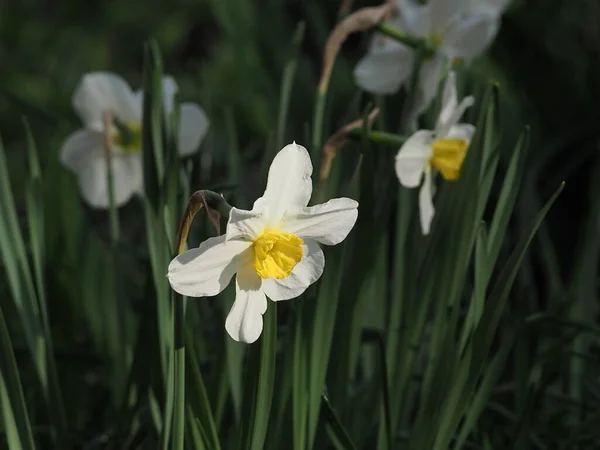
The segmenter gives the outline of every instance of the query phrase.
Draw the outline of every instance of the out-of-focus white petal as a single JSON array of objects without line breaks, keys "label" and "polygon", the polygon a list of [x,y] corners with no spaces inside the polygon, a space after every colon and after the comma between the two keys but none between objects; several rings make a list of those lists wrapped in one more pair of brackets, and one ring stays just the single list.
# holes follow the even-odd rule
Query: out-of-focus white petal
[{"label": "out-of-focus white petal", "polygon": [[163,106],[163,108],[166,115],[169,116],[173,110],[174,106],[175,96],[178,90],[178,86],[174,78],[168,75],[162,77],[161,83]]},{"label": "out-of-focus white petal", "polygon": [[435,209],[433,203],[433,181],[431,168],[425,171],[424,179],[419,194],[419,211],[421,227],[423,235],[428,235],[430,231],[432,221],[435,213]]},{"label": "out-of-focus white petal", "polygon": [[243,258],[244,251],[250,248],[251,243],[242,241],[226,241],[224,235],[210,238],[205,241],[197,248],[189,250],[179,255],[171,261],[168,270],[168,278],[172,288],[180,294],[192,297],[213,296],[218,294],[226,287],[237,270],[238,264]]},{"label": "out-of-focus white petal", "polygon": [[323,204],[291,210],[286,214],[282,226],[285,231],[296,235],[303,239],[312,239],[326,245],[335,245],[344,240],[353,227],[357,219],[358,211],[358,202],[348,198],[337,198],[329,201]]},{"label": "out-of-focus white petal", "polygon": [[388,37],[376,35],[373,39],[369,52],[359,61],[354,70],[354,76],[356,84],[362,89],[368,92],[373,93],[387,95],[396,93],[407,78],[411,72],[413,64],[413,51],[407,47],[395,41]]},{"label": "out-of-focus white petal", "polygon": [[402,185],[409,188],[413,188],[419,185],[423,173],[428,166],[428,162],[432,155],[433,132],[425,130],[420,130],[415,133],[403,144],[398,153],[395,160],[395,169],[399,180]]},{"label": "out-of-focus white petal", "polygon": [[252,266],[243,268],[239,271],[236,277],[236,297],[233,305],[226,318],[225,327],[229,335],[235,340],[239,342],[252,343],[256,341],[262,332],[263,324],[263,320],[262,315],[266,312],[267,306],[267,300],[265,294],[261,289],[261,280]]},{"label": "out-of-focus white petal", "polygon": [[445,34],[452,19],[462,12],[461,4],[463,0],[430,0],[428,4],[430,6],[431,28],[430,33],[438,34],[442,35]]},{"label": "out-of-focus white petal", "polygon": [[447,138],[454,139],[461,139],[466,141],[469,145],[471,141],[476,130],[475,126],[468,124],[457,124],[450,129]]},{"label": "out-of-focus white petal", "polygon": [[73,172],[78,174],[88,163],[88,161],[102,155],[104,144],[104,133],[83,129],[70,134],[60,149],[59,153],[59,157],[62,164]]},{"label": "out-of-focus white petal", "polygon": [[485,51],[496,35],[500,26],[499,16],[487,13],[477,13],[468,15],[464,17],[457,19],[453,22],[445,36],[440,48],[440,51],[446,55],[449,59],[460,58],[468,62]]},{"label": "out-of-focus white petal", "polygon": [[[104,150],[104,137],[102,133],[85,130],[79,130],[68,137],[60,150],[60,157],[61,163],[77,175],[82,197],[91,207],[107,209],[110,205],[109,198],[107,165]],[[128,201],[133,194],[141,192],[143,188],[143,180],[141,154],[119,154],[111,153],[111,160],[114,200],[116,206],[120,206]]]},{"label": "out-of-focus white petal", "polygon": [[416,37],[426,37],[432,32],[432,13],[430,4],[423,5],[413,0],[396,0],[395,2],[398,13],[397,26],[407,33]]},{"label": "out-of-focus white petal", "polygon": [[227,240],[239,239],[246,240],[254,240],[259,237],[265,227],[265,222],[263,218],[263,211],[259,208],[255,208],[251,211],[243,210],[233,207],[230,212],[225,236]]},{"label": "out-of-focus white petal", "polygon": [[269,298],[274,301],[287,300],[301,295],[308,287],[311,284],[318,280],[322,274],[325,264],[324,254],[317,243],[310,239],[305,239],[303,246],[303,258],[294,268],[288,277],[281,279],[268,278],[263,280],[262,285],[262,289]]},{"label": "out-of-focus white petal", "polygon": [[490,14],[494,14],[500,16],[507,6],[512,0],[466,0],[465,9],[472,13],[484,12]]},{"label": "out-of-focus white petal", "polygon": [[448,116],[447,120],[444,123],[438,122],[439,128],[436,128],[436,138],[443,138],[447,136],[451,128],[455,126],[462,117],[467,109],[474,104],[474,97],[470,96],[464,98],[456,108]]},{"label": "out-of-focus white petal", "polygon": [[305,207],[308,203],[312,193],[312,182],[311,177],[313,169],[308,151],[303,146],[293,143],[286,146],[276,155],[271,164],[268,175],[267,185],[263,196],[255,202],[255,209],[259,204],[264,206],[265,225],[274,228],[279,226],[284,215],[288,208],[296,206]]},{"label": "out-of-focus white petal", "polygon": [[[135,194],[141,192],[142,176],[142,163],[140,155],[112,155],[111,160],[113,190],[115,206],[119,207],[124,204]],[[110,202],[106,161],[103,154],[87,161],[89,162],[78,174],[79,183],[82,196],[89,205],[95,208],[106,209],[110,207]]]},{"label": "out-of-focus white petal", "polygon": [[104,115],[107,111],[112,112],[121,122],[134,122],[139,123],[141,119],[141,111],[134,95],[128,84],[120,77],[114,74],[106,72],[95,72],[84,75],[75,90],[73,97],[73,106],[87,129],[103,132],[104,128]]},{"label": "out-of-focus white petal", "polygon": [[138,110],[140,111],[140,122],[141,122],[143,114],[143,103],[144,91],[141,89],[139,89],[134,92],[133,97],[134,95],[134,101]]},{"label": "out-of-focus white petal", "polygon": [[450,71],[447,77],[444,88],[440,113],[438,119],[436,128],[438,129],[443,127],[448,122],[458,105],[456,82],[456,75],[454,71]]},{"label": "out-of-focus white petal", "polygon": [[196,152],[199,146],[206,134],[209,126],[209,121],[204,111],[197,105],[193,103],[182,103],[180,110],[180,115],[179,132],[178,136],[179,140],[179,154],[182,156],[188,156]]},{"label": "out-of-focus white petal", "polygon": [[439,52],[422,65],[419,81],[419,89],[417,98],[415,114],[418,116],[428,109],[437,94],[438,86],[444,69],[448,62],[444,56]]}]

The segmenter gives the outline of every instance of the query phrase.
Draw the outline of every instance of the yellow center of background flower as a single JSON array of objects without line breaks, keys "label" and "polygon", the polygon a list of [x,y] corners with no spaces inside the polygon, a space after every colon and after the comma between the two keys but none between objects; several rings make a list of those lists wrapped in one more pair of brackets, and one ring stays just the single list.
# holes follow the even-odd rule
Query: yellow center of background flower
[{"label": "yellow center of background flower", "polygon": [[464,161],[469,144],[463,139],[439,139],[434,142],[433,147],[433,155],[430,161],[430,165],[438,169],[446,180],[455,180],[459,177],[460,171]]},{"label": "yellow center of background flower", "polygon": [[277,230],[265,230],[254,242],[253,246],[254,254],[254,266],[259,276],[264,279],[269,278],[282,279],[288,277],[295,266],[299,263],[303,256],[302,239],[295,235]]},{"label": "yellow center of background flower", "polygon": [[113,146],[116,150],[127,153],[134,153],[140,151],[142,143],[141,126],[135,122],[128,122],[124,123],[116,123],[116,132],[113,137]]},{"label": "yellow center of background flower", "polygon": [[431,34],[429,37],[430,42],[434,44],[437,47],[442,43],[443,39],[442,34],[440,33],[433,33],[435,34]]}]

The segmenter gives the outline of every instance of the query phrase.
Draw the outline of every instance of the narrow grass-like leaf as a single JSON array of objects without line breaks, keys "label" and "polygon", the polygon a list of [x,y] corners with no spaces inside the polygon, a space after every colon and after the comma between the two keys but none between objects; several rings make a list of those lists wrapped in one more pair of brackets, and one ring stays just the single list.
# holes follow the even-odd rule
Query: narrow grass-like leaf
[{"label": "narrow grass-like leaf", "polygon": [[[569,319],[594,325],[596,324],[597,306],[596,298],[598,282],[598,260],[600,253],[600,204],[598,200],[598,194],[600,187],[600,164],[596,164],[591,174],[589,194],[588,193],[589,215],[579,245],[572,284],[569,288],[574,301],[569,311]],[[580,402],[584,399],[585,393],[583,384],[586,374],[587,362],[579,358],[571,358],[570,365],[570,372],[569,393],[573,399]],[[572,345],[571,350],[574,354],[585,353],[592,344],[589,335],[578,335]],[[586,415],[580,408],[575,414],[582,418]]]},{"label": "narrow grass-like leaf", "polygon": [[322,399],[323,417],[324,415],[327,430],[335,446],[339,450],[353,450],[356,448],[348,433],[342,424],[330,403],[327,397],[323,394]]},{"label": "narrow grass-like leaf", "polygon": [[2,416],[3,430],[6,434],[8,450],[34,450],[35,448],[30,422],[23,394],[21,382],[13,351],[11,340],[7,330],[3,312],[0,306],[0,364],[2,368],[0,371],[0,405]]},{"label": "narrow grass-like leaf", "polygon": [[41,331],[40,324],[40,313],[35,299],[36,295],[34,286],[26,255],[25,246],[17,218],[16,207],[9,181],[8,168],[3,146],[0,141],[0,209],[2,213],[0,217],[0,255],[3,261],[14,300],[21,317],[26,338],[33,358],[36,362],[38,369],[42,369],[44,365],[40,365],[40,361],[36,359],[38,336]]},{"label": "narrow grass-like leaf", "polygon": [[[231,399],[233,404],[233,411],[236,424],[241,423],[242,399],[243,396],[242,391],[243,368],[244,356],[246,352],[246,346],[242,343],[237,342],[227,336],[226,335],[225,340],[227,373],[229,382],[229,391],[231,395]],[[224,309],[226,313],[232,305],[235,299],[235,289],[225,290],[223,297],[229,297],[224,304],[228,306]],[[222,319],[224,323],[225,318]]]},{"label": "narrow grass-like leaf", "polygon": [[[200,424],[198,420],[194,418],[193,410],[188,406],[186,417],[187,421],[187,430],[189,430],[187,434],[188,438],[187,440],[192,443],[191,448],[195,450],[207,450],[212,449],[212,447],[206,446],[203,437],[202,429]],[[188,449],[190,446],[188,443]]]},{"label": "narrow grass-like leaf", "polygon": [[285,135],[289,110],[291,95],[298,63],[298,50],[304,38],[305,27],[304,22],[300,22],[297,26],[293,36],[292,42],[294,51],[292,56],[284,68],[282,79],[280,97],[278,119],[277,124],[276,147],[281,149],[284,144]]},{"label": "narrow grass-like leaf", "polygon": [[147,197],[152,203],[153,207],[157,212],[160,196],[160,188],[164,172],[164,147],[165,143],[164,120],[162,105],[162,63],[156,42],[152,41],[147,44],[145,49],[143,110],[142,127],[142,144],[144,175],[144,189]]},{"label": "narrow grass-like leaf", "polygon": [[387,448],[393,448],[393,438],[394,432],[392,428],[389,385],[388,374],[388,366],[386,358],[386,352],[383,335],[379,334],[376,342],[379,352],[379,356],[381,363],[380,374],[381,372],[381,377],[382,395],[383,399],[382,403],[383,407],[383,422],[385,427],[385,431],[387,439]]},{"label": "narrow grass-like leaf", "polygon": [[487,351],[490,346],[502,313],[507,298],[519,268],[525,252],[542,222],[550,209],[562,191],[565,184],[562,184],[547,202],[539,213],[538,213],[525,236],[520,240],[497,279],[488,297],[487,306],[473,339],[476,346],[481,346],[481,351]]},{"label": "narrow grass-like leaf", "polygon": [[461,424],[460,431],[457,437],[453,448],[457,450],[463,448],[468,437],[472,431],[477,420],[483,411],[493,390],[501,376],[507,359],[512,348],[514,339],[512,338],[503,343],[502,347],[494,357],[485,370],[485,374],[466,411],[464,422]]},{"label": "narrow grass-like leaf", "polygon": [[[3,212],[0,216],[0,256],[4,264],[13,298],[20,316],[29,348],[50,420],[52,424],[52,436],[54,444],[58,449],[68,445],[65,435],[66,421],[53,356],[50,332],[47,317],[40,310],[40,306],[45,307],[45,303],[40,303],[41,298],[36,291],[22,233],[19,226],[16,207],[9,181],[4,149],[0,141],[0,208]],[[43,213],[41,209],[41,175],[37,161],[37,152],[28,129],[28,153],[30,169],[30,177],[27,197],[29,209],[28,219],[32,228],[31,233],[35,234],[33,245],[37,245],[35,251],[40,268],[40,273],[44,253],[41,245],[43,222]],[[38,276],[39,281],[43,283],[43,277]],[[40,286],[40,290],[45,288]]]},{"label": "narrow grass-like leaf", "polygon": [[292,390],[293,446],[294,450],[306,450],[307,428],[307,414],[309,403],[307,376],[308,369],[307,364],[308,358],[308,354],[306,346],[306,334],[303,328],[303,323],[306,307],[304,303],[299,305],[296,320],[294,337],[293,358]]},{"label": "narrow grass-like leaf", "polygon": [[187,347],[186,354],[188,363],[187,369],[189,384],[189,388],[187,396],[187,402],[190,406],[188,409],[188,416],[192,415],[196,424],[200,426],[205,447],[209,449],[216,450],[220,449],[218,433],[209,401],[203,377],[200,371],[198,360],[191,336],[189,330],[186,334]]},{"label": "narrow grass-like leaf", "polygon": [[526,128],[519,140],[513,152],[504,180],[502,189],[499,196],[495,211],[494,217],[490,225],[488,245],[489,243],[488,255],[492,264],[497,258],[510,217],[513,211],[523,174],[524,158],[529,142],[529,128]]},{"label": "narrow grass-like leaf", "polygon": [[277,330],[277,308],[275,303],[271,303],[263,318],[264,324],[260,342],[250,349],[244,387],[244,400],[242,404],[242,422],[240,426],[241,435],[238,445],[240,450],[263,450],[269,422],[273,390],[276,358]]},{"label": "narrow grass-like leaf", "polygon": [[172,445],[173,450],[184,450],[186,392],[185,388],[186,382],[186,374],[185,323],[185,298],[177,294],[173,293],[171,298],[173,303],[174,313],[174,357],[174,402]]},{"label": "narrow grass-like leaf", "polygon": [[321,406],[321,398],[325,385],[325,381],[330,358],[335,319],[338,306],[344,260],[344,251],[346,244],[342,244],[330,249],[327,253],[328,269],[323,276],[319,288],[319,292],[316,299],[316,308],[314,313],[312,338],[309,343],[311,351],[309,355],[308,396],[308,433],[307,444],[308,448],[313,448]]}]

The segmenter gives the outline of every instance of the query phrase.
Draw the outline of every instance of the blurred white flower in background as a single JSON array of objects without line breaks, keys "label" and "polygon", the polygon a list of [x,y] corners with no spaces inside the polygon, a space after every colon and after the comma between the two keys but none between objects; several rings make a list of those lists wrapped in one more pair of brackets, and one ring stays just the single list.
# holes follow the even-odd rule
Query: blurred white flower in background
[{"label": "blurred white flower in background", "polygon": [[395,168],[399,180],[402,185],[409,188],[413,188],[421,185],[419,196],[419,205],[420,221],[423,234],[429,234],[431,224],[435,211],[433,203],[434,187],[434,170],[439,171],[444,179],[452,181],[458,179],[462,165],[472,138],[475,132],[475,127],[470,124],[458,123],[467,108],[473,105],[475,98],[468,96],[458,103],[454,72],[450,72],[445,83],[442,101],[442,105],[435,130],[420,130],[413,134],[401,147],[396,157]]},{"label": "blurred white flower in background", "polygon": [[[484,52],[494,39],[498,31],[502,13],[508,2],[507,0],[431,0],[425,5],[421,5],[415,0],[396,0],[396,17],[386,23],[412,37],[426,39],[436,51],[422,63],[418,87],[416,113],[420,114],[428,107],[435,96],[439,82],[445,71],[453,61],[462,60],[467,63]],[[372,93],[383,94],[394,94],[408,80],[413,68],[415,49],[397,41],[388,36],[378,34],[373,37],[368,54],[360,60],[354,71],[355,81],[362,89]]]},{"label": "blurred white flower in background", "polygon": [[[73,107],[83,123],[83,128],[71,134],[60,148],[60,160],[69,169],[77,175],[82,196],[89,205],[96,208],[109,208],[109,198],[105,144],[109,144],[111,155],[111,172],[113,181],[115,206],[119,206],[125,203],[135,194],[141,194],[143,190],[142,154],[141,150],[142,138],[141,132],[143,93],[141,90],[134,92],[126,82],[118,75],[106,72],[93,72],[83,76],[73,95]],[[207,116],[198,105],[191,103],[182,103],[179,118],[179,152],[181,156],[187,156],[196,152],[208,129],[209,123]],[[165,76],[162,80],[163,103],[166,115],[173,111],[174,97],[178,88],[173,78]],[[113,122],[108,131],[108,142],[105,142],[105,115],[109,111]]]},{"label": "blurred white flower in background", "polygon": [[312,191],[312,165],[308,152],[304,147],[293,143],[283,148],[275,157],[269,170],[267,185],[263,196],[255,202],[251,211],[232,208],[230,214],[225,235],[209,238],[197,248],[185,252],[173,259],[169,266],[168,277],[172,288],[180,294],[193,297],[214,296],[222,292],[236,274],[236,297],[225,323],[226,330],[234,340],[249,343],[256,341],[262,332],[263,324],[262,317],[267,308],[267,297],[274,301],[287,300],[299,296],[322,275],[325,263],[324,255],[318,244],[336,245],[345,239],[355,224],[358,213],[358,202],[348,198],[333,199],[323,204],[307,207]]}]

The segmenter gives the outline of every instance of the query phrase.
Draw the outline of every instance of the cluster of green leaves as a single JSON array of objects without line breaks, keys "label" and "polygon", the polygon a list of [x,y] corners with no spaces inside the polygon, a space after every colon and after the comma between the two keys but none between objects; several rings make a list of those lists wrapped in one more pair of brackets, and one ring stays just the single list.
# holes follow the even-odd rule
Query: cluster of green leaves
[{"label": "cluster of green leaves", "polygon": [[[599,167],[592,168],[584,223],[570,249],[561,248],[554,229],[543,222],[561,187],[560,181],[578,167],[572,162],[546,179],[549,162],[564,142],[582,141],[588,149],[596,146],[586,125],[564,131],[563,139],[548,151],[537,127],[545,124],[534,116],[533,140],[515,111],[514,82],[490,85],[490,60],[484,60],[462,76],[479,101],[470,118],[478,127],[459,182],[443,184],[436,195],[437,214],[431,236],[420,236],[415,192],[399,187],[390,164],[401,140],[380,131],[402,132],[402,103],[411,103],[404,94],[376,101],[382,112],[372,130],[366,126],[339,151],[327,180],[315,180],[314,202],[346,194],[360,201],[359,221],[346,242],[327,251],[324,277],[300,298],[268,307],[261,340],[250,346],[233,342],[222,327],[235,295],[233,285],[212,299],[184,299],[171,293],[165,274],[176,247],[177,226],[191,192],[201,187],[223,192],[229,203],[247,208],[261,192],[272,155],[291,139],[309,146],[317,175],[323,143],[338,125],[364,116],[369,109],[358,95],[351,99],[349,63],[340,57],[329,92],[315,96],[318,65],[312,70],[303,48],[322,47],[329,31],[327,10],[308,0],[300,7],[311,20],[282,40],[291,22],[279,2],[265,2],[265,9],[231,0],[195,7],[199,13],[209,8],[221,34],[218,49],[202,76],[208,108],[216,128],[208,144],[226,163],[221,173],[203,173],[198,160],[179,162],[175,150],[176,117],[164,117],[159,89],[163,65],[156,44],[147,45],[142,77],[145,90],[143,135],[145,198],[117,211],[95,213],[82,208],[76,185],[44,148],[59,142],[66,125],[58,128],[39,154],[27,124],[23,154],[8,159],[0,147],[0,291],[4,299],[0,305],[0,445],[13,449],[54,448],[245,448],[518,449],[595,447],[599,439],[595,424],[600,388],[598,384],[596,294],[600,207],[597,201]],[[172,11],[158,33],[149,20],[135,27],[157,34],[165,55],[174,53],[185,14]],[[201,213],[190,232],[190,247],[216,232]],[[23,158],[28,170],[14,189],[9,182],[9,167]],[[12,94],[26,90],[17,77],[4,86]],[[34,118],[39,108],[20,99],[16,104]],[[286,18],[265,27],[263,12]],[[89,34],[88,44],[106,45]],[[426,126],[435,117],[435,108],[423,121]],[[69,45],[64,36],[52,45]],[[98,9],[110,14],[118,5]],[[589,151],[578,152],[579,165]],[[94,62],[103,69],[110,59]],[[316,105],[316,120],[307,120]],[[568,254],[566,269],[559,257]],[[248,183],[250,171],[259,175]]]}]

